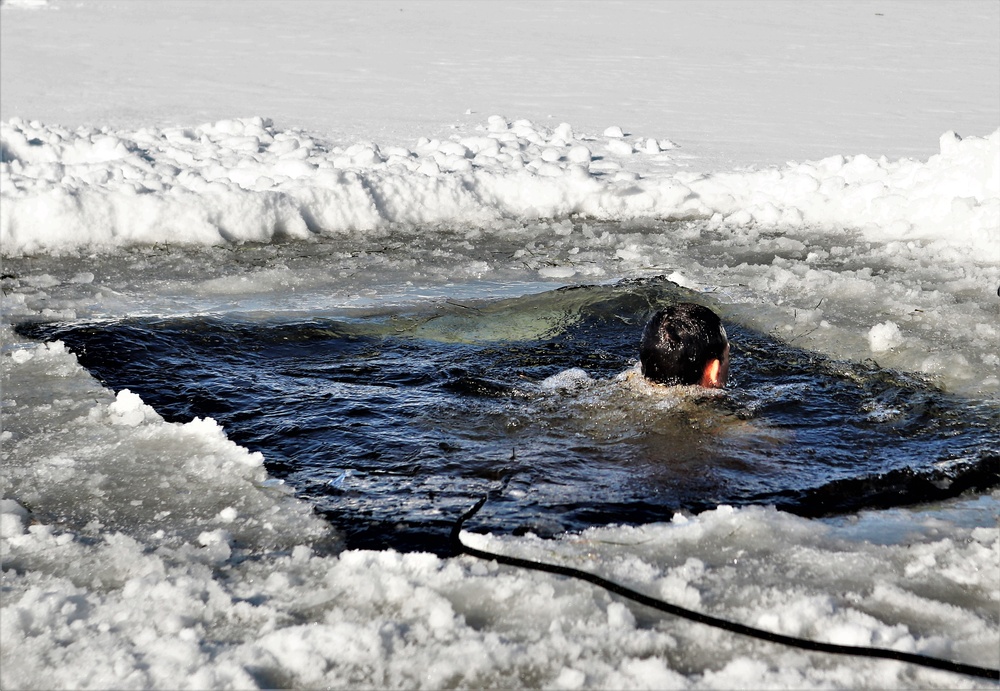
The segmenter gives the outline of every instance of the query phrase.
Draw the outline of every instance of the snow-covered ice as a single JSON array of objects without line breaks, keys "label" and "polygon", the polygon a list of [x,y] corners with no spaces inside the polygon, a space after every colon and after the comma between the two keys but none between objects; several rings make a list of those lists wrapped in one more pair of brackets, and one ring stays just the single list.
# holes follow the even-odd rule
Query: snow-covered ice
[{"label": "snow-covered ice", "polygon": [[[511,687],[590,688],[945,688],[989,686],[985,682],[897,663],[805,654],[652,614],[584,584],[473,560],[381,551],[341,551],[336,534],[212,419],[168,423],[134,393],[103,388],[61,343],[29,343],[12,330],[17,320],[95,320],[154,314],[316,311],[481,291],[491,294],[657,274],[718,297],[724,317],[828,355],[916,372],[949,391],[996,406],[1000,392],[1000,7],[995,3],[842,2],[802,9],[788,3],[247,3],[252,11],[234,14],[225,3],[5,0],[0,7],[0,242],[2,246],[0,556],[3,560],[0,683],[5,688]],[[465,533],[475,546],[578,566],[669,601],[779,632],[839,643],[895,648],[994,667],[1000,666],[1000,490],[934,505],[809,521],[762,506],[665,517],[654,525],[601,527],[555,539]],[[550,386],[571,386],[587,374],[573,369]],[[469,528],[489,530],[488,510]],[[301,256],[270,250],[291,243]]]}]

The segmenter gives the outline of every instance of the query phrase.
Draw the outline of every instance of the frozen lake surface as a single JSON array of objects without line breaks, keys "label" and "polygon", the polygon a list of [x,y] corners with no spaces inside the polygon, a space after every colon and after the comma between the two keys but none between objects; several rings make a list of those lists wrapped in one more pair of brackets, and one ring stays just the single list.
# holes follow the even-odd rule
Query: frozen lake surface
[{"label": "frozen lake surface", "polygon": [[[0,684],[5,688],[993,688],[990,681],[895,662],[805,653],[658,614],[584,583],[451,554],[445,539],[455,519],[487,491],[492,499],[462,535],[473,546],[583,569],[670,603],[775,632],[846,645],[881,647],[1000,668],[1000,549],[997,416],[1000,405],[1000,7],[994,2],[839,2],[802,10],[788,2],[466,3],[242,3],[238,15],[224,3],[6,0],[0,4],[0,289],[0,451]],[[722,315],[734,343],[733,386],[716,395],[657,391],[630,377],[642,322],[655,306],[680,299],[706,303]]]}]

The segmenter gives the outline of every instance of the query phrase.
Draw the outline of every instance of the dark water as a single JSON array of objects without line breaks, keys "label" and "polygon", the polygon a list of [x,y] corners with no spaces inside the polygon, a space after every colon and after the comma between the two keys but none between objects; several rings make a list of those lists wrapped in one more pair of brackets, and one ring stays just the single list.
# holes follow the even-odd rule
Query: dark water
[{"label": "dark water", "polygon": [[1000,484],[1000,421],[996,407],[951,397],[910,376],[866,364],[834,362],[731,323],[726,324],[734,347],[729,391],[714,396],[659,391],[619,376],[634,365],[642,323],[660,305],[695,297],[663,279],[558,290],[509,300],[474,302],[435,301],[415,307],[375,310],[303,320],[214,317],[129,320],[103,324],[21,325],[17,330],[35,339],[62,339],[97,378],[113,389],[130,388],[171,422],[209,416],[220,422],[235,442],[264,453],[270,473],[287,480],[345,535],[348,546],[447,551],[446,538],[452,522],[487,490],[503,486],[490,504],[490,529],[548,535],[598,524],[666,520],[678,509],[697,511],[721,504],[767,503],[801,515],[818,516],[934,500]]}]

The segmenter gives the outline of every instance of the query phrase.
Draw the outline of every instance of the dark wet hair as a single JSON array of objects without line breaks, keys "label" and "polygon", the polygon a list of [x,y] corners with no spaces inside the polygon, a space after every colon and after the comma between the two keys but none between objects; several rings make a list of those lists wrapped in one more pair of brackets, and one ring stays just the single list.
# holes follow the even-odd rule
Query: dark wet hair
[{"label": "dark wet hair", "polygon": [[691,385],[700,383],[707,364],[714,359],[723,359],[728,340],[720,318],[708,308],[692,303],[680,303],[663,309],[654,314],[644,329],[640,346],[640,361],[643,375],[655,382],[668,385]]}]

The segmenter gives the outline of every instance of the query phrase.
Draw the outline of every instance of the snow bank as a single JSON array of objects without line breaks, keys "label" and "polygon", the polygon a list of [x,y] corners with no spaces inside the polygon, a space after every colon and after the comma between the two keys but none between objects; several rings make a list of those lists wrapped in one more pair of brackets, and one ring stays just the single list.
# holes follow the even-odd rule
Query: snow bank
[{"label": "snow bank", "polygon": [[649,219],[716,219],[730,227],[860,229],[869,242],[931,241],[973,263],[996,263],[1000,248],[1000,130],[985,138],[943,135],[940,153],[925,162],[841,156],[755,171],[698,174],[682,171],[668,141],[624,134],[615,126],[599,137],[577,133],[566,123],[552,129],[494,116],[474,131],[445,140],[422,139],[410,148],[363,142],[345,146],[321,142],[298,130],[281,131],[262,117],[224,121],[195,128],[142,129],[135,132],[62,128],[14,119],[2,124],[0,239],[6,256],[147,244],[212,244],[308,237],[317,233],[376,234],[398,224],[493,226],[514,220],[583,216],[600,220]]}]

